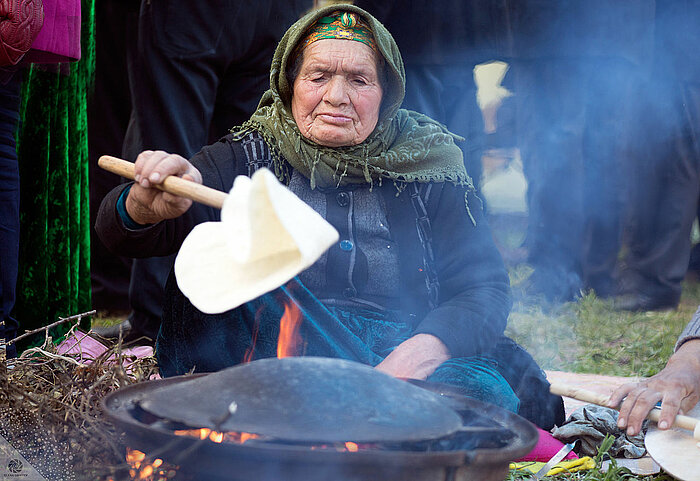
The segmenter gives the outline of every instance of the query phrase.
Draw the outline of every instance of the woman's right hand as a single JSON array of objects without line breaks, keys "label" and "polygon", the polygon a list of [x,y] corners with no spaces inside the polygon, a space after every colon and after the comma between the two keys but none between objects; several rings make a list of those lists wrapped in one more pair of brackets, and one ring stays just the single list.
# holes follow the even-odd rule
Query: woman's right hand
[{"label": "woman's right hand", "polygon": [[186,159],[176,154],[171,154],[161,151],[147,151],[140,153],[135,163],[135,182],[130,190],[125,203],[128,214],[137,224],[153,224],[162,220],[175,218],[186,212],[192,204],[191,200],[158,190],[155,186],[161,184],[167,176],[174,175],[201,184],[202,180],[201,173]]}]

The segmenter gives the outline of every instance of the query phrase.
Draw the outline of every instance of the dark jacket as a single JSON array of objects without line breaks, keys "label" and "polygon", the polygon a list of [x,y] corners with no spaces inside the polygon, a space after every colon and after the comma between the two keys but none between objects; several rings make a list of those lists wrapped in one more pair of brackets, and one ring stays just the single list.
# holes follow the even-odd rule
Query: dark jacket
[{"label": "dark jacket", "polygon": [[569,57],[622,58],[637,65],[645,65],[649,62],[653,44],[655,4],[654,0],[507,0],[508,19],[512,30],[513,57],[521,59],[534,58]]},{"label": "dark jacket", "polygon": [[[435,266],[440,286],[437,306],[431,309],[426,281],[425,250],[419,238],[416,225],[417,216],[407,188],[399,196],[393,182],[384,182],[382,187],[392,236],[398,244],[401,274],[401,292],[405,293],[402,311],[415,327],[415,333],[430,333],[441,339],[454,357],[466,357],[487,353],[503,335],[511,305],[508,277],[483,216],[480,200],[469,190],[446,183],[434,184],[424,206],[430,220]],[[138,231],[128,230],[123,224],[116,210],[116,203],[125,186],[120,186],[109,193],[101,205],[95,229],[107,247],[114,252],[133,258],[174,254],[193,227],[202,222],[220,220],[220,211],[196,203],[181,217],[156,224]],[[191,161],[202,174],[204,184],[221,191],[229,191],[236,175],[250,175],[250,170],[241,144],[233,141],[229,135],[195,155]]]},{"label": "dark jacket", "polygon": [[355,0],[354,4],[366,10],[384,24],[396,41],[400,51],[407,66],[422,65],[446,65],[462,63],[472,66],[479,63],[502,57],[509,51],[510,41],[506,11],[506,0]]},{"label": "dark jacket", "polygon": [[700,82],[700,52],[697,47],[700,43],[700,0],[659,0],[657,4],[656,23],[656,61],[662,64],[661,72],[667,66],[673,71],[679,80],[691,82]]}]

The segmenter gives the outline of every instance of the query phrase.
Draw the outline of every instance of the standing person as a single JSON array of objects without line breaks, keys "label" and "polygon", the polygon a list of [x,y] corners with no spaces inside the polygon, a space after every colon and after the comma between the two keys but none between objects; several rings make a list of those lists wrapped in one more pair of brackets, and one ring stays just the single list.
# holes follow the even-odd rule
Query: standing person
[{"label": "standing person", "polygon": [[[230,128],[243,122],[255,109],[258,100],[266,88],[269,75],[268,67],[276,44],[288,26],[298,19],[312,4],[311,0],[200,0],[195,2],[187,0],[156,1],[142,0],[138,28],[137,48],[130,60],[129,75],[132,103],[132,113],[122,151],[124,158],[134,161],[141,151],[149,149],[167,151],[190,157],[206,144],[224,135]],[[132,312],[130,321],[134,336],[144,335],[154,340],[160,323],[163,288],[175,258],[168,257],[134,260],[129,295]]]},{"label": "standing person", "polygon": [[[44,2],[45,25],[24,60],[36,62],[26,73],[22,94],[21,117],[17,146],[21,185],[20,215],[21,233],[17,298],[14,312],[24,329],[31,330],[41,327],[61,317],[89,310],[91,306],[90,291],[90,243],[87,121],[87,97],[92,78],[94,63],[93,0],[73,0],[62,2]],[[70,330],[71,325],[64,324],[51,329],[50,334],[56,340]],[[18,348],[45,340],[43,333],[22,341]],[[89,328],[89,318],[80,321],[83,328]],[[37,65],[50,62],[55,63],[54,68]]]},{"label": "standing person", "polygon": [[406,96],[402,107],[424,113],[444,124],[453,132],[466,139],[458,144],[464,153],[467,170],[478,189],[482,172],[481,159],[485,142],[484,120],[477,101],[474,69],[477,64],[503,57],[508,50],[507,29],[505,1],[481,0],[428,0],[388,1],[356,0],[354,4],[365,9],[383,22],[392,33],[403,55],[406,72]]},{"label": "standing person", "polygon": [[687,271],[691,248],[691,230],[697,211],[700,182],[700,56],[696,47],[700,39],[700,0],[665,0],[657,2],[653,70],[648,79],[638,84],[637,100],[630,121],[636,135],[630,141],[630,177],[633,181],[633,193],[630,208],[629,253],[625,259],[625,293],[616,302],[617,308],[635,311],[676,308],[681,298],[681,284]]},{"label": "standing person", "polygon": [[622,119],[630,99],[629,79],[635,71],[646,65],[652,39],[654,8],[653,0],[594,1],[519,0],[509,2],[509,17],[513,33],[513,51],[512,70],[518,118],[518,142],[528,183],[529,223],[526,242],[533,271],[526,291],[550,301],[566,301],[574,299],[582,289],[593,289],[601,298],[616,294],[613,274],[620,245],[621,222],[620,139],[624,132]]}]

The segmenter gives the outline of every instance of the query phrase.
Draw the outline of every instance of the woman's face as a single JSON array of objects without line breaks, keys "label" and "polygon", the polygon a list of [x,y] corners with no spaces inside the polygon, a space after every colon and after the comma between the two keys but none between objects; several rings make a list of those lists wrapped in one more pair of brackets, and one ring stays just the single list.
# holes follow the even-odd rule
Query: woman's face
[{"label": "woman's face", "polygon": [[310,44],[303,52],[303,61],[298,75],[293,84],[292,107],[292,114],[303,136],[321,145],[333,147],[355,145],[364,141],[371,133],[377,124],[382,97],[382,90],[379,78],[375,54],[369,46],[356,41],[333,39],[324,39]]}]

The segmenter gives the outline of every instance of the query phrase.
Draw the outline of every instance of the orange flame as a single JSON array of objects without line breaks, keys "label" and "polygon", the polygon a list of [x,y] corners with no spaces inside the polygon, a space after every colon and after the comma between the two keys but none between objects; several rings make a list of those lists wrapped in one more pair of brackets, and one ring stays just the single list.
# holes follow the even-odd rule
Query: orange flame
[{"label": "orange flame", "polygon": [[[155,459],[151,464],[142,465],[146,457],[145,453],[134,449],[127,448],[126,455],[126,460],[130,467],[129,473],[132,479],[150,480],[156,474],[156,470],[163,464],[163,460],[159,458]],[[159,477],[163,473],[157,473]]]},{"label": "orange flame", "polygon": [[352,442],[345,442],[345,446],[348,452],[357,452],[359,449],[358,445],[356,443]]},{"label": "orange flame", "polygon": [[240,436],[240,442],[243,443],[244,443],[250,439],[254,439],[259,437],[259,436],[255,434],[242,432]]},{"label": "orange flame", "polygon": [[291,357],[297,355],[299,346],[301,341],[298,331],[301,319],[301,313],[297,305],[293,302],[285,305],[284,313],[280,321],[280,331],[278,340],[277,353],[277,358]]},{"label": "orange flame", "polygon": [[181,436],[189,436],[201,439],[208,439],[213,442],[218,443],[227,442],[240,443],[240,444],[244,443],[250,439],[258,438],[259,436],[255,434],[243,432],[227,432],[225,433],[213,431],[207,428],[200,428],[202,429],[179,430],[175,430],[174,433]]}]

